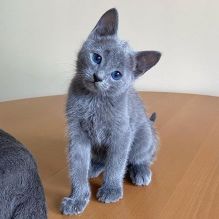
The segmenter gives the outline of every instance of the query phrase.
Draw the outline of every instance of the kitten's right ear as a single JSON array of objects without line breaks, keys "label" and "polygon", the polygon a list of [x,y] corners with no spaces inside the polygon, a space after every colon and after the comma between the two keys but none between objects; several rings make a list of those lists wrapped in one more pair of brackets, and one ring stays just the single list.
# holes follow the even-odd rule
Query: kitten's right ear
[{"label": "kitten's right ear", "polygon": [[143,74],[155,65],[156,65],[159,60],[160,60],[161,54],[160,52],[156,51],[139,51],[141,52],[137,52],[135,56],[135,63],[136,61],[134,73],[135,77],[136,78],[142,75]]},{"label": "kitten's right ear", "polygon": [[118,26],[118,13],[116,9],[114,8],[112,8],[104,13],[92,31],[90,35],[91,36],[97,36],[101,37],[108,36],[112,36],[117,34]]}]

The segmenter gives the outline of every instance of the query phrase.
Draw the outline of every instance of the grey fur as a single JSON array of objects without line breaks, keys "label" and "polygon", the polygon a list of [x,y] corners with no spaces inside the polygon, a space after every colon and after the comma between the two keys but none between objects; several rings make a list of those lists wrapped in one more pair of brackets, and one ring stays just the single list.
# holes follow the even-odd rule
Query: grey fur
[{"label": "grey fur", "polygon": [[19,142],[9,134],[0,129],[0,219],[47,219],[45,200],[44,193],[39,176],[37,172],[37,167],[35,162],[32,156],[28,150]]},{"label": "grey fur", "polygon": [[[151,172],[150,168],[155,156],[158,142],[153,124],[145,113],[142,102],[133,87],[134,80],[152,67],[159,61],[161,54],[155,51],[147,51],[135,52],[129,47],[128,43],[121,40],[117,37],[118,17],[117,9],[111,9],[102,16],[84,44],[78,54],[76,74],[71,83],[69,91],[66,110],[68,125],[69,144],[68,145],[68,155],[70,174],[72,185],[72,191],[69,197],[64,198],[61,207],[61,212],[66,215],[78,214],[83,212],[89,201],[90,193],[88,178],[97,176],[103,171],[103,183],[97,193],[98,200],[105,203],[115,202],[122,198],[123,194],[123,179],[127,167],[132,182],[137,185],[148,185],[151,180]],[[92,53],[99,53],[102,57],[102,62],[98,65],[92,61]],[[120,71],[123,75],[120,80],[112,80],[111,73],[116,70]],[[102,80],[95,82],[96,76]]]}]

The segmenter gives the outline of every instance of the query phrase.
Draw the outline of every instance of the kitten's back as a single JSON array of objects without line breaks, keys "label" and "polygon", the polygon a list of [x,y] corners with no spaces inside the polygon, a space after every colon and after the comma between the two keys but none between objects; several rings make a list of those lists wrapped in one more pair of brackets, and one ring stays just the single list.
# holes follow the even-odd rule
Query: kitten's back
[{"label": "kitten's back", "polygon": [[18,141],[13,137],[4,131],[0,130],[0,194],[0,218],[8,219],[11,218],[24,218],[42,219],[47,218],[46,213],[45,198],[43,188],[37,171],[37,167],[35,162],[30,152]]}]

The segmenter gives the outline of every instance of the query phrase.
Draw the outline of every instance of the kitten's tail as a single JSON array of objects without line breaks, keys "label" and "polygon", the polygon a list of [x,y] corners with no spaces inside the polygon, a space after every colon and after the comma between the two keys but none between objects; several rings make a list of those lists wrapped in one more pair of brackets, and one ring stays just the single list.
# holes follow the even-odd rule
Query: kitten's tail
[{"label": "kitten's tail", "polygon": [[157,116],[156,112],[153,112],[150,117],[150,121],[155,122]]}]

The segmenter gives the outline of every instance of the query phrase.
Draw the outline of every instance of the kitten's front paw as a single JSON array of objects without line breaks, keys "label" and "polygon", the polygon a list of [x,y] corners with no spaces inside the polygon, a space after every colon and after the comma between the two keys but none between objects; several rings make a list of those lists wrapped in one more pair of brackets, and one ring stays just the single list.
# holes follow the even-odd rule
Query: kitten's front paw
[{"label": "kitten's front paw", "polygon": [[114,188],[106,186],[102,186],[101,189],[100,187],[97,193],[97,197],[99,201],[106,203],[116,202],[120,199],[121,199],[123,195],[123,191],[121,187],[118,187]]},{"label": "kitten's front paw", "polygon": [[150,168],[146,167],[148,166],[142,165],[131,165],[129,168],[129,172],[132,183],[139,186],[149,185],[151,181],[152,177],[152,173],[150,169]]},{"label": "kitten's front paw", "polygon": [[61,205],[61,213],[65,215],[76,215],[82,213],[86,207],[89,201],[89,194],[87,194],[79,198],[69,197],[65,197],[62,202]]}]

